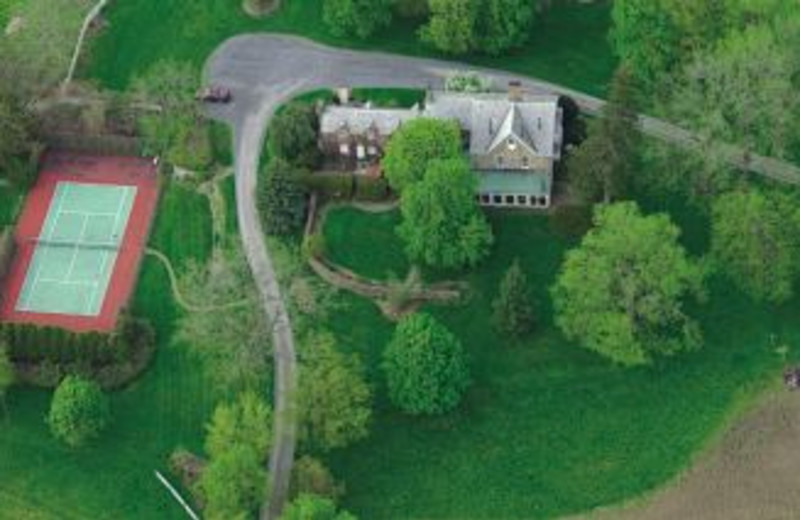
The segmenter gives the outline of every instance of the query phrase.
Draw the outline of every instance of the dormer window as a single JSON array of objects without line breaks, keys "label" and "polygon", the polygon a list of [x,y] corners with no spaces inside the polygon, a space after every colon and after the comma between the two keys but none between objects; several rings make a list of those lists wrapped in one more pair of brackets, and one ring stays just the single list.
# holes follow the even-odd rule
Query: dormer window
[{"label": "dormer window", "polygon": [[507,141],[507,148],[511,151],[512,151],[516,150],[517,146],[517,145],[516,141],[512,138],[509,138]]}]

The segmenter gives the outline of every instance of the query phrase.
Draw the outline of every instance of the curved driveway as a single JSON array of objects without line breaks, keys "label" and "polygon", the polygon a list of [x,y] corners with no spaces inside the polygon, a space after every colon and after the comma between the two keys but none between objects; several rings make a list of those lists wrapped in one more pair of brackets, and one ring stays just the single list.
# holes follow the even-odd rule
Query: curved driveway
[{"label": "curved driveway", "polygon": [[[293,416],[293,390],[296,384],[296,358],[290,320],[281,296],[279,284],[271,261],[257,211],[255,193],[260,155],[267,125],[276,108],[283,102],[304,91],[340,86],[425,88],[442,84],[443,79],[457,70],[479,71],[500,87],[512,80],[521,81],[523,87],[532,92],[571,96],[586,113],[598,113],[604,102],[600,99],[549,83],[507,73],[442,61],[325,47],[297,37],[262,34],[235,37],[224,43],[209,59],[206,74],[212,83],[231,87],[235,101],[227,106],[211,107],[212,116],[233,125],[235,139],[237,212],[244,247],[267,313],[273,324],[273,346],[276,365],[275,390],[275,421],[273,449],[270,460],[270,511],[262,512],[262,518],[276,518],[285,502],[295,446],[295,426]],[[740,149],[728,147],[730,161],[752,171],[785,182],[800,184],[800,168],[781,161],[755,156],[746,160]],[[673,125],[648,117],[641,117],[641,125],[645,134],[684,146],[700,146],[692,134]]]}]

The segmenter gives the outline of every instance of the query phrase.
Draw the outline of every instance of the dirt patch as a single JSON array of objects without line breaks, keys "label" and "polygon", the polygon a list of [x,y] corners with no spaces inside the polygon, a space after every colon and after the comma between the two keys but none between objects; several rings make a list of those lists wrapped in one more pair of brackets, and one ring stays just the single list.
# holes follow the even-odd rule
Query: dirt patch
[{"label": "dirt patch", "polygon": [[800,518],[800,482],[797,475],[800,464],[800,393],[781,390],[767,397],[763,403],[749,413],[726,434],[720,444],[670,488],[654,496],[652,500],[621,509],[611,509],[581,517],[594,520],[672,520],[676,519],[699,520],[786,520]]}]

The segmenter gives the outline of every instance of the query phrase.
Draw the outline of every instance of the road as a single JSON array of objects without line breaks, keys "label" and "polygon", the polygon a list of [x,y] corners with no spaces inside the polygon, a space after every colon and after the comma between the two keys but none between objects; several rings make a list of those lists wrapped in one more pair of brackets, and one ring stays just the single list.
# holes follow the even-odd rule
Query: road
[{"label": "road", "polygon": [[[604,104],[603,100],[560,86],[504,72],[450,62],[377,53],[330,48],[297,37],[262,34],[236,36],[222,44],[209,59],[205,72],[210,82],[231,88],[234,99],[232,104],[211,108],[212,116],[229,124],[234,128],[237,209],[244,248],[268,315],[274,324],[273,348],[276,362],[275,393],[275,436],[270,462],[270,511],[264,513],[261,518],[276,518],[286,498],[295,445],[295,429],[292,403],[296,381],[296,357],[290,320],[285,307],[257,212],[255,192],[260,155],[267,125],[276,108],[283,102],[304,91],[341,86],[425,88],[442,85],[442,80],[457,70],[476,71],[487,77],[499,88],[513,80],[520,81],[525,89],[535,93],[571,96],[584,112],[596,114]],[[792,164],[757,156],[745,157],[744,152],[730,145],[726,150],[731,161],[756,173],[782,181],[800,185],[800,168]],[[674,125],[642,115],[640,122],[643,132],[656,138],[683,146],[700,146],[692,134]]]}]

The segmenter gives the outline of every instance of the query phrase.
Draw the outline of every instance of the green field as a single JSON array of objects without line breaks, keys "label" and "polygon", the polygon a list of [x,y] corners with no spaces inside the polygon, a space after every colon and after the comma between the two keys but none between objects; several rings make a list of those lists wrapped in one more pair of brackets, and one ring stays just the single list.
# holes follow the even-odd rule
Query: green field
[{"label": "green field", "polygon": [[[168,454],[177,446],[200,450],[204,425],[216,400],[196,358],[191,357],[184,346],[170,344],[175,322],[180,313],[172,298],[166,273],[161,264],[149,257],[145,260],[133,302],[133,312],[147,317],[157,329],[159,349],[153,365],[142,378],[123,390],[112,394],[113,424],[97,443],[80,450],[68,450],[51,437],[44,423],[51,392],[19,388],[12,389],[8,399],[9,419],[0,423],[0,518],[11,520],[25,519],[131,519],[136,518],[181,519],[186,515],[174,502],[153,476],[153,470],[165,471]],[[164,193],[150,245],[160,248],[178,268],[190,259],[205,260],[210,253],[210,213],[205,198],[173,183]]]},{"label": "green field", "polygon": [[[471,356],[475,382],[459,412],[436,419],[413,419],[392,411],[387,405],[377,364],[393,329],[372,303],[354,296],[342,296],[347,305],[328,324],[347,350],[360,352],[368,364],[370,377],[378,389],[378,409],[372,436],[359,445],[332,455],[333,471],[347,482],[346,506],[362,518],[551,518],[633,498],[663,484],[688,466],[695,454],[714,438],[738,410],[770,382],[777,382],[781,360],[773,349],[784,343],[792,346],[795,354],[800,343],[800,298],[778,309],[754,305],[724,281],[712,282],[709,303],[692,311],[701,318],[707,342],[702,350],[658,363],[655,367],[623,370],[569,342],[554,328],[547,290],[570,243],[554,233],[547,217],[495,212],[491,217],[497,241],[492,257],[468,278],[475,293],[464,307],[434,307],[429,309],[463,340]],[[493,332],[487,315],[501,275],[515,257],[520,259],[534,287],[538,329],[530,341],[522,345],[508,346]],[[339,210],[328,216],[329,246],[343,244],[334,236],[339,228],[369,229],[369,233],[349,233],[346,252],[330,252],[353,268],[381,271],[399,264],[395,255],[374,255],[384,244],[391,251],[398,240],[393,236],[396,214],[379,218],[352,210]],[[678,207],[675,219],[690,233],[683,238],[695,255],[707,248],[703,218]]]},{"label": "green field", "polygon": [[[88,69],[84,75],[100,80],[107,88],[124,89],[135,76],[142,74],[158,60],[169,58],[191,61],[201,66],[214,49],[227,38],[241,33],[264,31],[301,35],[331,45],[387,51],[418,56],[437,56],[434,52],[419,43],[416,35],[420,21],[401,20],[372,38],[364,41],[346,37],[338,38],[331,35],[322,20],[320,0],[285,0],[284,5],[276,15],[260,21],[250,19],[240,10],[240,2],[228,0],[206,0],[201,3],[194,0],[133,0],[125,2],[115,2],[108,9],[108,28],[93,42]],[[531,31],[530,41],[523,49],[495,58],[480,56],[469,56],[458,59],[478,65],[497,67],[563,84],[593,94],[602,94],[615,66],[607,35],[610,19],[609,3],[602,1],[590,6],[561,0],[537,20]]]},{"label": "green field", "polygon": [[3,33],[15,10],[20,6],[21,6],[24,0],[0,0],[0,33]]}]

